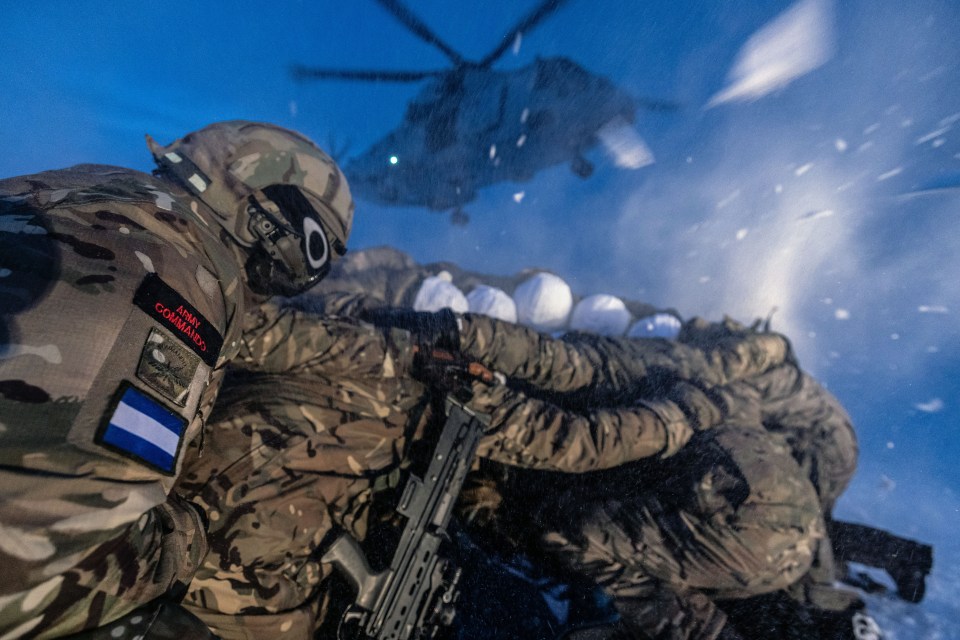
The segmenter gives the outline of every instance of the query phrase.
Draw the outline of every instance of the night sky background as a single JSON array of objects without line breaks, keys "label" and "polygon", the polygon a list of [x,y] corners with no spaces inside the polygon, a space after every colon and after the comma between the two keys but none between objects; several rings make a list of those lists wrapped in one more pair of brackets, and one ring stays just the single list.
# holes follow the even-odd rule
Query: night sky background
[{"label": "night sky background", "polygon": [[[674,112],[639,111],[633,127],[655,156],[654,164],[635,170],[620,168],[600,146],[586,154],[597,170],[585,181],[562,164],[540,171],[528,182],[494,184],[465,206],[471,223],[453,226],[448,215],[416,207],[390,208],[359,200],[351,247],[393,244],[423,262],[448,259],[474,270],[507,275],[525,267],[545,267],[565,277],[577,294],[610,293],[717,320],[725,313],[745,322],[773,313],[773,328],[791,336],[802,363],[844,402],[859,430],[861,469],[837,510],[845,518],[876,525],[935,544],[935,567],[925,603],[915,607],[880,597],[870,603],[891,638],[960,638],[960,470],[960,393],[960,4],[952,0],[802,0],[824,18],[801,32],[801,41],[822,40],[815,66],[755,95],[706,106],[731,83],[731,71],[753,36],[796,5],[787,1],[571,0],[511,48],[495,67],[502,71],[526,66],[537,56],[566,56],[633,95],[675,101],[681,106]],[[151,170],[144,132],[165,143],[214,121],[237,118],[269,121],[301,131],[345,160],[360,153],[400,124],[407,105],[425,84],[295,82],[288,70],[293,63],[348,68],[436,69],[450,65],[443,55],[412,35],[370,0],[252,2],[55,2],[3,3],[4,28],[0,43],[0,175],[9,177],[88,161]],[[410,8],[466,58],[481,59],[536,2],[409,1]]]}]

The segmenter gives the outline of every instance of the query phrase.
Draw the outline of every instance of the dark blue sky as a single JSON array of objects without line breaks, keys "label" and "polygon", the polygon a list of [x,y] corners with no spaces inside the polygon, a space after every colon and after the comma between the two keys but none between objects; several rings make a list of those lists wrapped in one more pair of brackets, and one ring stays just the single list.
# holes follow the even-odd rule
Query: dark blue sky
[{"label": "dark blue sky", "polygon": [[[960,413],[960,190],[905,196],[926,186],[960,183],[960,4],[952,0],[822,0],[836,41],[825,63],[758,99],[703,108],[727,83],[728,73],[750,37],[793,4],[784,0],[747,2],[572,0],[504,57],[496,68],[518,68],[538,56],[565,55],[635,95],[676,100],[682,108],[674,113],[639,112],[635,129],[657,157],[653,165],[636,170],[620,169],[598,148],[587,156],[597,166],[593,177],[581,181],[566,166],[551,167],[524,184],[494,184],[467,206],[472,222],[464,228],[449,224],[447,216],[415,208],[391,209],[359,201],[352,246],[393,243],[423,261],[449,258],[475,269],[506,274],[528,266],[548,267],[565,276],[578,293],[610,292],[717,319],[725,312],[747,321],[776,309],[774,326],[792,337],[802,362],[837,394],[853,415],[861,437],[861,470],[840,510],[950,547],[960,522],[959,421]],[[0,43],[0,175],[14,175],[89,161],[150,169],[143,133],[165,142],[217,119],[263,119],[301,130],[324,146],[350,144],[348,155],[359,153],[394,128],[422,85],[295,83],[286,70],[293,63],[359,68],[440,68],[448,63],[442,55],[405,31],[370,0],[258,2],[4,2],[4,33]],[[482,57],[535,1],[483,3],[411,0],[408,5],[467,58]]]}]

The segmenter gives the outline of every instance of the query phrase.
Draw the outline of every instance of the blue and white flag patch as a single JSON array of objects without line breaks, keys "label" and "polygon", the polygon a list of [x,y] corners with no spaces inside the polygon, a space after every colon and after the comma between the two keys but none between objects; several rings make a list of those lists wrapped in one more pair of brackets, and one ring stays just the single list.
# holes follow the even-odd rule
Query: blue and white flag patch
[{"label": "blue and white flag patch", "polygon": [[167,474],[172,474],[175,468],[177,456],[187,423],[186,419],[131,386],[127,386],[120,397],[113,412],[97,439],[103,445]]}]

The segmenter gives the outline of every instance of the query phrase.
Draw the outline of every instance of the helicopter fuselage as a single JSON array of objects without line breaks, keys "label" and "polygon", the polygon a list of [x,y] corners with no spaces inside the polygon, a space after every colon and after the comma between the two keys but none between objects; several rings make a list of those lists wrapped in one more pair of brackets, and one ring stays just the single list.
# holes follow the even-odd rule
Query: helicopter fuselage
[{"label": "helicopter fuselage", "polygon": [[565,57],[539,58],[521,69],[502,71],[465,63],[429,83],[409,106],[401,125],[360,155],[346,162],[344,168],[353,192],[361,198],[389,205],[425,206],[435,210],[455,209],[475,198],[477,189],[502,181],[524,182],[530,180],[538,171],[557,164],[584,162],[582,154],[597,143],[597,131],[614,119],[633,123],[637,102],[606,79],[589,72]]}]

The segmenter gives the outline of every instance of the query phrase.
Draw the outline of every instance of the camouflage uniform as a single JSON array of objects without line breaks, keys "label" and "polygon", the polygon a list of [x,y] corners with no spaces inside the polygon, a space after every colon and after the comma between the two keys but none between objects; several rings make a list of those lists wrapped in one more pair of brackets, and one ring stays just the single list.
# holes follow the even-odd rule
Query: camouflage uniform
[{"label": "camouflage uniform", "polygon": [[[831,520],[833,506],[856,470],[857,442],[851,421],[836,399],[793,363],[786,363],[754,376],[745,376],[736,384],[722,386],[726,406],[759,406],[761,422],[778,448],[786,447],[815,488],[831,539],[838,540],[817,545],[812,570],[790,587],[791,599],[818,609],[841,611],[858,602],[855,592],[835,586],[843,571],[832,558],[836,548],[841,562],[848,558],[889,570],[902,596],[912,602],[923,597],[923,578],[932,564],[930,547],[885,532]],[[399,251],[383,248],[358,252],[342,262],[322,287],[333,308],[351,301],[355,307],[372,306],[377,303],[362,299],[364,287],[393,304],[410,304],[423,278],[445,269],[465,292],[477,284],[491,284],[510,291],[530,273],[501,277],[472,274],[447,263],[420,266]],[[682,369],[683,359],[668,342],[652,341],[645,349],[647,356],[658,344],[663,358],[638,368],[639,359],[616,357],[623,350],[598,347],[587,360],[583,387],[568,397],[583,406],[617,402],[617,393],[649,393],[664,376],[690,376],[690,368]],[[535,340],[520,338],[500,351],[511,366],[526,365],[519,372],[528,376],[534,367],[544,368],[537,384],[558,380],[558,373],[540,363],[544,353]],[[751,332],[728,321],[715,326],[697,320],[689,324],[680,339],[708,351],[715,341],[724,340],[733,329],[742,334]],[[495,509],[503,501],[495,482],[502,469],[465,491],[465,511],[475,517],[485,510]],[[649,383],[625,389],[599,384],[600,375],[589,374],[595,365],[606,375],[619,374],[619,382],[645,380]],[[634,315],[647,315],[657,310],[643,303],[626,302]],[[729,456],[738,464],[751,463],[736,451]],[[510,505],[516,505],[519,492],[507,489]],[[709,385],[724,385],[729,379],[700,380]],[[530,486],[530,478],[518,482],[521,488]],[[572,339],[582,346],[585,335]],[[575,370],[584,363],[568,362]]]},{"label": "camouflage uniform", "polygon": [[[817,491],[825,518],[856,469],[857,443],[849,418],[835,399],[793,363],[784,363],[758,375],[737,374],[737,364],[751,361],[747,353],[743,361],[735,357],[726,363],[713,361],[725,375],[698,379],[697,385],[711,387],[724,398],[726,408],[762,407],[762,415],[757,417],[775,441],[776,454],[765,454],[767,458],[778,458],[786,446]],[[685,355],[675,343],[655,339],[644,344],[642,357],[622,345],[628,341],[579,335],[568,337],[577,344],[576,357],[569,360],[555,356],[536,335],[524,334],[492,346],[493,361],[542,391],[562,380],[570,388],[546,393],[548,398],[582,407],[619,404],[622,397],[653,397],[659,384],[672,379],[690,379],[696,370],[709,371],[701,354]],[[364,290],[394,304],[410,304],[423,279],[443,269],[452,274],[454,282],[466,291],[477,284],[490,284],[511,291],[530,274],[526,271],[508,278],[472,274],[447,263],[421,266],[397,250],[382,248],[358,252],[341,262],[318,290],[326,295],[330,309],[374,307],[378,302],[364,298]],[[832,608],[844,608],[852,601],[850,592],[833,588],[837,575],[829,543],[817,545],[813,570],[791,587],[798,600]],[[698,320],[688,323],[680,340],[709,354],[713,345],[737,334],[763,340],[759,334],[729,321],[714,325]],[[504,481],[501,469],[465,492],[473,516],[503,501],[495,485]],[[627,306],[636,317],[648,315],[658,310],[642,303],[627,301]],[[728,452],[731,461],[771,469],[762,461],[751,462],[743,452]],[[481,335],[477,355],[487,352],[494,337]],[[516,490],[508,490],[510,505],[518,503]],[[789,478],[780,489],[791,493]],[[806,486],[799,492],[808,498],[810,490]],[[794,462],[783,462],[794,473]],[[530,479],[516,483],[529,487]]]},{"label": "camouflage uniform", "polygon": [[[252,302],[243,263],[249,253],[221,237],[236,212],[208,207],[205,200],[170,181],[114,166],[84,165],[0,181],[0,312],[0,526],[0,637],[53,637],[103,625],[189,580],[207,549],[201,512],[172,491],[187,444],[202,439],[203,420],[216,398],[226,363],[240,356],[248,366],[287,371],[290,352],[270,331],[277,324],[293,325],[279,309],[266,307],[253,317],[246,314]],[[267,184],[282,174],[301,180],[316,166],[298,162],[301,148],[316,161],[323,153],[291,132],[252,123],[224,123],[209,130],[231,132],[251,124],[260,149],[230,169],[235,190],[256,170]],[[293,340],[309,326],[287,327]],[[165,150],[153,144],[158,157]]]},{"label": "camouflage uniform", "polygon": [[[747,396],[756,391],[764,401],[764,425],[788,445],[798,462],[816,486],[825,511],[830,511],[855,471],[858,449],[852,423],[841,405],[812,378],[793,364],[786,364],[756,377],[740,376]],[[510,276],[483,275],[468,271],[448,262],[420,265],[405,253],[389,247],[377,247],[353,252],[335,265],[329,276],[310,292],[318,311],[348,315],[362,309],[382,304],[405,307],[411,305],[424,279],[441,271],[451,273],[454,284],[467,293],[478,284],[494,285],[510,294],[535,271],[524,270]],[[668,375],[686,379],[691,375],[691,366],[677,354],[675,343],[657,340],[643,346],[644,360],[622,356],[631,352],[613,350],[619,357],[595,349],[591,357],[594,363],[609,358],[603,372],[618,377],[617,386],[629,381],[634,387],[624,390],[618,386],[606,387],[595,382],[590,385],[595,393],[590,400],[596,404],[615,402],[618,394],[656,387],[658,377]],[[528,334],[511,345],[511,349],[501,348],[495,357],[506,358],[511,367],[526,367],[518,372],[529,376],[531,367],[542,368],[539,338]],[[681,341],[709,353],[714,342],[725,340],[734,329],[730,322],[712,324],[697,319],[688,324]],[[624,302],[634,317],[643,317],[664,310],[642,302],[629,300]],[[701,381],[712,386],[727,384],[736,365],[735,359],[728,363],[715,363],[731,370],[727,376]],[[553,371],[547,369],[533,382],[539,386],[552,384]],[[701,371],[709,371],[699,354],[692,354]],[[582,333],[577,339],[580,346],[590,337]],[[654,351],[661,354],[655,361],[650,360]],[[574,360],[569,366],[575,370],[579,364]],[[735,394],[738,389],[730,388],[726,393]],[[745,327],[737,330],[747,334]]]},{"label": "camouflage uniform", "polygon": [[223,638],[309,637],[325,604],[320,588],[333,569],[317,560],[340,527],[364,540],[374,482],[383,485],[400,464],[411,417],[423,412],[424,388],[408,375],[409,361],[391,354],[410,354],[402,332],[384,335],[368,326],[344,321],[337,326],[329,345],[310,344],[301,352],[313,354],[311,361],[282,374],[253,374],[235,370],[230,374],[209,422],[203,452],[191,448],[177,489],[205,508],[210,520],[210,551],[190,586],[185,604]]},{"label": "camouflage uniform", "polygon": [[[817,493],[784,441],[770,437],[764,426],[764,401],[754,382],[793,367],[786,341],[775,334],[755,334],[728,321],[722,328],[701,322],[688,323],[680,342],[608,338],[578,333],[556,341],[521,327],[467,315],[461,345],[466,356],[475,359],[563,405],[577,407],[608,406],[632,397],[642,404],[663,396],[699,410],[687,414],[691,421],[707,422],[673,458],[646,460],[578,478],[542,478],[516,469],[488,468],[464,494],[460,510],[468,519],[494,528],[538,554],[546,552],[565,569],[603,585],[613,597],[627,632],[653,638],[716,638],[726,621],[714,600],[744,598],[785,588],[806,575],[825,532]],[[722,419],[700,420],[707,403],[700,394],[722,408]],[[676,379],[694,383],[676,385]]]},{"label": "camouflage uniform", "polygon": [[[210,513],[212,549],[191,585],[187,600],[190,609],[225,638],[254,638],[281,633],[305,638],[323,618],[330,569],[318,560],[341,528],[361,540],[366,538],[375,489],[396,485],[396,473],[408,457],[410,444],[433,415],[427,389],[406,376],[410,353],[399,332],[386,334],[345,318],[335,346],[354,349],[347,361],[354,369],[322,372],[322,361],[336,362],[346,354],[315,343],[300,352],[317,354],[312,367],[297,367],[295,375],[255,376],[238,374],[230,376],[210,421],[203,456],[189,459],[178,489]],[[680,450],[697,429],[716,425],[724,416],[714,404],[691,389],[677,390],[676,400],[654,399],[644,405],[577,414],[505,386],[490,388],[478,384],[473,407],[492,414],[491,431],[482,439],[479,454],[491,460],[547,471],[580,472],[619,466],[634,459],[667,457]],[[748,348],[730,342],[698,361],[705,377],[725,379]],[[765,353],[740,367],[759,372],[784,360],[787,343],[771,339]],[[466,317],[465,336],[482,335],[487,319]],[[366,371],[354,365],[359,357],[388,365]],[[652,351],[650,361],[664,357]]]}]

